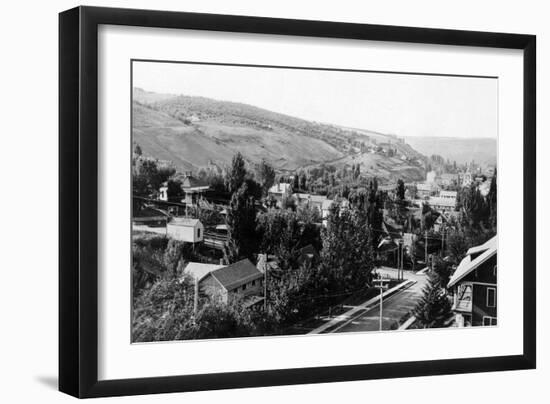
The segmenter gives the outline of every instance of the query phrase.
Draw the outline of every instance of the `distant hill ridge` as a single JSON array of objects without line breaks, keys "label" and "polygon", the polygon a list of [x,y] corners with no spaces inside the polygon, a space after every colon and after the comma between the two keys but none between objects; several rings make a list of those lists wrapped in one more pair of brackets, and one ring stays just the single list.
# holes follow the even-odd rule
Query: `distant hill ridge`
[{"label": "distant hill ridge", "polygon": [[460,138],[438,137],[407,137],[406,142],[420,152],[427,156],[435,154],[439,155],[451,161],[455,161],[459,164],[468,163],[473,160],[477,163],[492,165],[496,164],[497,156],[497,139],[493,138]]},{"label": "distant hill ridge", "polygon": [[[360,163],[363,173],[368,173],[387,180],[400,177],[406,180],[422,180],[425,174],[423,168],[405,161],[425,158],[405,142],[399,142],[395,136],[309,121],[245,104],[228,101],[221,101],[203,97],[151,93],[134,87],[133,118],[133,140],[140,145],[145,154],[163,160],[170,160],[181,170],[193,170],[213,164],[221,167],[228,164],[235,153],[239,151],[251,164],[265,159],[279,171],[291,171],[301,167],[311,167],[319,164],[348,165]],[[390,144],[402,158],[389,158],[382,155],[367,153],[366,149],[381,144]]]}]

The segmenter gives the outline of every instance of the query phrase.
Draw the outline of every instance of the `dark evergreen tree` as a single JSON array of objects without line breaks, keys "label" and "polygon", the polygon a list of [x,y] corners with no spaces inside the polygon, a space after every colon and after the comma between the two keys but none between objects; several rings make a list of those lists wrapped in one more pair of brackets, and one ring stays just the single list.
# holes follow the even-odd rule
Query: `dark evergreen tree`
[{"label": "dark evergreen tree", "polygon": [[415,308],[413,313],[420,325],[425,328],[438,328],[445,327],[446,323],[450,318],[452,314],[450,301],[444,288],[441,284],[441,280],[435,272],[430,272],[428,283],[423,290],[423,295]]},{"label": "dark evergreen tree", "polygon": [[403,201],[405,198],[405,185],[402,179],[398,179],[397,183],[396,194],[398,200]]},{"label": "dark evergreen tree", "polygon": [[231,193],[235,193],[241,186],[244,183],[247,173],[245,166],[245,162],[243,157],[239,151],[233,158],[230,168],[226,175],[225,181],[227,189]]},{"label": "dark evergreen tree", "polygon": [[254,197],[250,195],[247,184],[245,182],[233,195],[230,202],[227,215],[228,239],[224,253],[226,261],[233,263],[244,258],[252,258],[257,246],[256,223],[256,215]]},{"label": "dark evergreen tree", "polygon": [[275,171],[272,166],[270,166],[263,158],[261,162],[257,168],[257,178],[262,190],[263,197],[264,196],[268,195],[268,191],[275,182]]}]

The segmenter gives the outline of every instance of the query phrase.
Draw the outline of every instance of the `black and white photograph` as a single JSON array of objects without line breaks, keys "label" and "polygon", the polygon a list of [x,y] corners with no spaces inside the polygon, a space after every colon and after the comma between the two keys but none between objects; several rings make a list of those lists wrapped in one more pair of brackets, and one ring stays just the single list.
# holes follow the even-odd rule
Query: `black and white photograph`
[{"label": "black and white photograph", "polygon": [[498,326],[497,288],[497,78],[261,66],[134,60],[132,66],[132,342],[405,330],[450,327]]}]

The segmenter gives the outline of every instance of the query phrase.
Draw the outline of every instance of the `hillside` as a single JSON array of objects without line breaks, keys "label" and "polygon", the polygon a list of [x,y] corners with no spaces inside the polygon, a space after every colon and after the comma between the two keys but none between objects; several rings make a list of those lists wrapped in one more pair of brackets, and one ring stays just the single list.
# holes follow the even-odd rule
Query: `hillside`
[{"label": "hillside", "polygon": [[308,121],[248,105],[199,97],[161,95],[134,88],[133,119],[133,140],[140,145],[145,154],[163,160],[172,161],[180,170],[195,170],[213,163],[221,167],[227,165],[235,153],[240,151],[248,162],[255,163],[265,159],[280,172],[329,163],[338,166],[360,162],[362,171],[388,180],[403,176],[405,180],[419,180],[424,178],[423,168],[398,158],[391,158],[366,152],[368,147],[391,144],[398,154],[412,160],[423,157],[408,145],[396,141],[395,137],[377,134],[376,138],[365,131]]},{"label": "hillside", "polygon": [[497,154],[497,143],[496,139],[490,138],[458,138],[436,137],[407,137],[406,142],[423,154],[427,156],[435,154],[439,155],[451,161],[455,161],[460,164],[470,162],[473,160],[477,163],[488,164],[492,165],[496,164]]}]

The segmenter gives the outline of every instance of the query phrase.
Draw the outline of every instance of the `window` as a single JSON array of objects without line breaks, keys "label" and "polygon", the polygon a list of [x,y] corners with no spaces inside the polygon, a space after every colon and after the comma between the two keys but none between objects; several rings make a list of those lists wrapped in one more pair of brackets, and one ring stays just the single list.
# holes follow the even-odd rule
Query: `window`
[{"label": "window", "polygon": [[243,285],[242,286],[242,290],[244,291],[245,290],[247,285],[245,284]]},{"label": "window", "polygon": [[201,230],[199,227],[197,230],[197,238],[200,238],[201,236]]},{"label": "window", "polygon": [[494,288],[487,288],[486,302],[486,306],[489,307],[496,307],[496,289]]},{"label": "window", "polygon": [[484,316],[483,319],[483,326],[496,326],[497,324],[497,319],[496,317]]},{"label": "window", "polygon": [[253,280],[251,284],[253,286],[255,286],[256,282],[256,280]]}]

